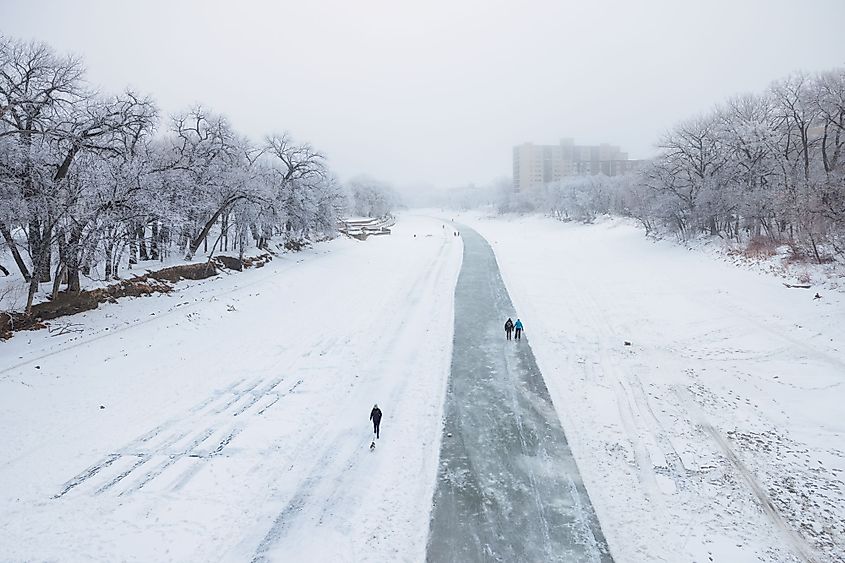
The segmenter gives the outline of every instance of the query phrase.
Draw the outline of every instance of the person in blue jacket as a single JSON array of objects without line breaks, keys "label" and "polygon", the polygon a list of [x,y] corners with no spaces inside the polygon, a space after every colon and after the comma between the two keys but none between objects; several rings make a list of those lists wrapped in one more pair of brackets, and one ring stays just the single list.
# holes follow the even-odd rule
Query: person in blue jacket
[{"label": "person in blue jacket", "polygon": [[520,319],[518,318],[515,323],[514,325],[515,331],[515,339],[518,339],[517,340],[521,339],[521,335],[523,330],[523,324],[522,324]]}]

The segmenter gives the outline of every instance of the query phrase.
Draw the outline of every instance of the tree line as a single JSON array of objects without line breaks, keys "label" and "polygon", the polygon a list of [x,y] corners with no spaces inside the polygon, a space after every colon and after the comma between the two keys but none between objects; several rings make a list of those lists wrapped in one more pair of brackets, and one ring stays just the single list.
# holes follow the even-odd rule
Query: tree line
[{"label": "tree line", "polygon": [[388,184],[364,175],[349,180],[346,185],[350,200],[350,210],[353,214],[364,217],[382,218],[387,216],[400,204],[400,198],[393,188]]},{"label": "tree line", "polygon": [[734,97],[705,114],[677,124],[659,140],[657,155],[635,174],[622,177],[567,178],[534,193],[516,195],[505,192],[498,205],[505,211],[537,209],[562,219],[589,220],[604,212],[636,217],[648,232],[672,232],[685,239],[702,233],[742,242],[762,237],[774,243],[786,243],[820,262],[836,258],[845,260],[845,69],[840,68],[814,75],[798,73],[772,84],[764,93]]},{"label": "tree line", "polygon": [[174,253],[189,260],[201,249],[244,251],[250,245],[264,250],[274,236],[287,242],[334,234],[338,213],[346,203],[344,192],[327,166],[325,157],[308,143],[297,143],[287,134],[269,135],[258,144],[238,133],[224,117],[198,105],[163,120],[152,98],[129,90],[113,96],[97,92],[85,81],[85,68],[80,58],[56,53],[45,43],[20,41],[0,36],[0,232],[20,273],[28,281],[27,313],[41,284],[51,282],[54,296],[64,286],[69,293],[81,291],[80,277],[98,270],[106,280],[115,278],[125,258],[130,266],[144,260],[162,260]]}]

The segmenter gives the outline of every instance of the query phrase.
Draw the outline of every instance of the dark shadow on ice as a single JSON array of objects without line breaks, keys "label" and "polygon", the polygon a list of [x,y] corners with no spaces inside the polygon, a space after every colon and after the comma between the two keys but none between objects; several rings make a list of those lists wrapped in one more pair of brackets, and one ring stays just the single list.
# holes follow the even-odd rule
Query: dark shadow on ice
[{"label": "dark shadow on ice", "polygon": [[491,249],[482,236],[462,225],[464,257],[455,295],[455,328],[453,357],[445,407],[445,417],[437,484],[430,523],[427,556],[429,562],[520,561],[612,562],[604,537],[526,336],[520,341],[506,341],[503,324],[509,316],[517,318]]}]

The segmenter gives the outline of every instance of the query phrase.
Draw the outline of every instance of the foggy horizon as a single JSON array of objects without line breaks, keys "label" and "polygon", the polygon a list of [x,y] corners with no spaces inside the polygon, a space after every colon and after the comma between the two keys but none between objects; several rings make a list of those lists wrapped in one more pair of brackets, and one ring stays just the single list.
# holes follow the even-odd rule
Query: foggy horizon
[{"label": "foggy horizon", "polygon": [[536,1],[521,3],[471,1],[456,7],[440,1],[410,6],[381,1],[353,4],[334,2],[269,4],[256,2],[230,9],[226,3],[150,3],[128,16],[108,2],[88,1],[72,3],[46,2],[46,6],[4,1],[3,35],[46,42],[60,54],[73,53],[83,57],[90,82],[108,94],[132,87],[155,98],[163,119],[198,102],[228,117],[236,129],[256,141],[271,133],[289,131],[299,142],[308,141],[328,157],[330,166],[344,181],[363,173],[406,190],[410,186],[453,187],[511,176],[511,147],[523,143],[552,144],[569,137],[579,144],[609,143],[620,146],[632,159],[649,158],[660,135],[674,124],[708,110],[732,96],[763,91],[771,82],[797,71],[818,72],[844,64],[845,43],[836,27],[845,15],[845,2],[816,0],[798,9],[791,1],[747,2],[740,6],[721,0],[704,6],[682,7],[670,1],[636,5],[606,2],[600,6]]}]

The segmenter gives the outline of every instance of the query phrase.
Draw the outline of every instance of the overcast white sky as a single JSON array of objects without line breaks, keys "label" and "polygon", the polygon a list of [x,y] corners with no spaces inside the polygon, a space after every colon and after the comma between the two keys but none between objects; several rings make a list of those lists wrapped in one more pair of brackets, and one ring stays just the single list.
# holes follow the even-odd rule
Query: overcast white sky
[{"label": "overcast white sky", "polygon": [[609,142],[620,145],[634,158],[648,157],[658,136],[675,122],[704,111],[733,94],[761,91],[773,80],[799,69],[816,72],[845,64],[845,0],[618,0],[614,1],[372,0],[228,1],[0,0],[0,33],[19,38],[44,40],[60,51],[83,55],[92,81],[108,92],[130,85],[155,97],[165,115],[199,101],[228,116],[238,130],[258,140],[267,132],[286,130],[324,151],[342,179],[364,172],[400,186],[419,185],[453,186],[511,175],[511,147],[522,142],[553,143],[565,136],[584,144]]}]

